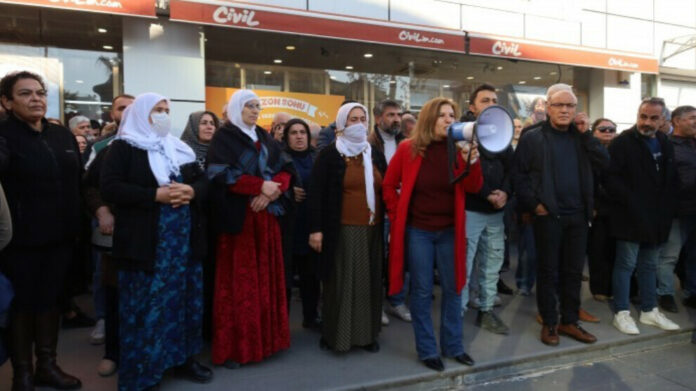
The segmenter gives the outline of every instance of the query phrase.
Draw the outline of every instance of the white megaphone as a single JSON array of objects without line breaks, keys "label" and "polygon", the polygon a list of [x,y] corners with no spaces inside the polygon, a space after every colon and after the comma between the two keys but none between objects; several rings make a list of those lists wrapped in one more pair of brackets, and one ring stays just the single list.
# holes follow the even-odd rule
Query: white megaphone
[{"label": "white megaphone", "polygon": [[455,144],[461,142],[471,142],[476,141],[479,148],[490,154],[497,154],[503,152],[509,147],[514,135],[514,126],[513,119],[509,112],[503,107],[498,105],[494,105],[486,108],[479,115],[476,121],[472,122],[457,122],[452,124],[448,129],[448,139],[449,171],[451,183],[455,183],[462,177],[468,174],[468,169],[463,173],[455,177],[454,170],[458,168]]}]

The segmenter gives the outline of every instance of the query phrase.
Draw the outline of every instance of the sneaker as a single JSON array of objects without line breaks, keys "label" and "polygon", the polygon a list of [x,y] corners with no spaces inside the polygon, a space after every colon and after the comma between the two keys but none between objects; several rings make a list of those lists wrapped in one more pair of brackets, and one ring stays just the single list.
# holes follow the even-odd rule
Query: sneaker
[{"label": "sneaker", "polygon": [[101,376],[105,377],[109,376],[113,374],[117,371],[117,364],[113,361],[109,359],[102,359],[97,368],[98,374]]},{"label": "sneaker", "polygon": [[90,335],[90,343],[94,345],[100,345],[104,343],[105,339],[105,323],[104,319],[99,319],[97,322]]},{"label": "sneaker", "polygon": [[636,335],[640,334],[640,332],[631,316],[629,310],[620,311],[615,314],[613,321],[613,325],[621,332],[625,334],[632,335]]},{"label": "sneaker", "polygon": [[490,311],[479,311],[476,321],[476,325],[490,332],[497,334],[507,335],[509,333],[509,329],[499,317],[494,312]]},{"label": "sneaker", "polygon": [[388,304],[386,308],[386,313],[396,317],[406,322],[411,322],[412,320],[411,314],[409,310],[405,304],[400,304],[396,306],[392,306]]},{"label": "sneaker", "polygon": [[642,323],[648,325],[655,326],[663,330],[670,331],[679,330],[680,326],[668,319],[655,307],[649,312],[641,312],[639,320]]},{"label": "sneaker", "polygon": [[679,312],[673,295],[659,295],[658,298],[659,307],[663,310],[668,312],[677,313]]},{"label": "sneaker", "polygon": [[389,319],[384,311],[384,309],[381,314],[381,324],[384,326],[388,326],[389,324]]}]

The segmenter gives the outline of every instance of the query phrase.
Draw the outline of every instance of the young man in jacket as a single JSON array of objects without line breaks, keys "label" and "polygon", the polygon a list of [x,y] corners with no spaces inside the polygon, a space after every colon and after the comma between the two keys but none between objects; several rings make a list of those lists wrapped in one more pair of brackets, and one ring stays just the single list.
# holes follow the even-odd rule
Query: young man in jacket
[{"label": "young man in jacket", "polygon": [[[537,272],[537,304],[543,323],[540,340],[545,344],[554,346],[559,343],[558,333],[563,334],[584,343],[593,343],[597,339],[578,324],[581,282],[587,241],[589,223],[592,219],[593,201],[593,168],[600,169],[608,164],[607,152],[591,134],[580,132],[573,123],[578,100],[569,85],[556,83],[547,90],[548,119],[529,129],[521,139],[516,150],[514,184],[521,210],[532,212],[538,259]],[[558,315],[559,297],[560,301],[560,326]]]},{"label": "young man in jacket", "polygon": [[614,326],[624,334],[640,334],[629,310],[629,291],[631,274],[636,270],[640,295],[641,314],[639,319],[641,323],[658,327],[664,330],[677,330],[679,326],[665,317],[657,308],[656,287],[656,270],[661,247],[667,240],[675,213],[676,195],[676,171],[674,161],[674,148],[665,135],[658,130],[663,120],[664,101],[659,98],[649,98],[640,103],[636,124],[616,137],[609,146],[611,162],[606,181],[606,188],[614,202],[610,217],[612,234],[617,240],[612,286],[615,307]]}]

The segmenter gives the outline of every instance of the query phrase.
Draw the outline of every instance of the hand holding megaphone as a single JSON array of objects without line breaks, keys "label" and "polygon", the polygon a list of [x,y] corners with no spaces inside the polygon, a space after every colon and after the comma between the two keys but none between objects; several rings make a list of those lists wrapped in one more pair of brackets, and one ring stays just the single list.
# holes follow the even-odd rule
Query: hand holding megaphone
[{"label": "hand holding megaphone", "polygon": [[461,157],[464,162],[469,162],[469,164],[474,164],[479,158],[478,144],[475,140],[471,142],[465,141],[460,141],[456,143],[457,147],[460,151]]}]

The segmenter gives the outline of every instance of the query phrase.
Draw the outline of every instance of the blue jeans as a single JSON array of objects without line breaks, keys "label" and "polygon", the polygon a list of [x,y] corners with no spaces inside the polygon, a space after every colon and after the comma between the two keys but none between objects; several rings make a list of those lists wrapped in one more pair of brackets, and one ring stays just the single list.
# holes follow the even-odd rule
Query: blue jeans
[{"label": "blue jeans", "polygon": [[629,310],[629,293],[631,276],[634,270],[637,270],[637,277],[640,299],[640,307],[643,312],[648,312],[657,306],[656,291],[656,267],[661,245],[653,245],[617,240],[616,245],[616,260],[614,265],[612,290],[614,299],[615,312]]},{"label": "blue jeans", "polygon": [[516,277],[516,283],[518,288],[531,292],[536,282],[536,270],[537,258],[533,227],[533,224],[519,224],[518,227],[519,231],[518,256],[518,264],[515,277]]},{"label": "blue jeans", "polygon": [[411,294],[410,307],[418,357],[422,360],[439,357],[431,315],[433,284],[433,270],[436,263],[440,276],[440,283],[442,291],[440,341],[441,351],[444,356],[457,356],[464,352],[462,341],[462,320],[460,314],[461,298],[456,289],[454,273],[454,229],[450,228],[440,231],[431,232],[408,226],[406,234],[407,257],[411,278]]},{"label": "blue jeans", "polygon": [[[406,270],[404,273],[404,280],[402,290],[398,293],[394,295],[387,296],[387,300],[392,307],[395,307],[399,305],[405,304],[407,288],[409,284],[409,274]],[[389,254],[390,226],[390,222],[387,216],[385,214],[383,225],[384,223],[384,251],[385,259],[388,266]],[[389,269],[385,265],[385,270]]]},{"label": "blue jeans", "polygon": [[675,276],[674,274],[675,266],[678,260],[682,244],[679,220],[674,218],[667,242],[662,245],[659,255],[656,272],[657,274],[657,284],[656,293],[660,296],[668,295],[673,296],[675,293],[674,282]]},{"label": "blue jeans", "polygon": [[[481,311],[490,311],[493,307],[497,291],[497,285],[499,278],[499,274],[504,258],[505,238],[504,229],[503,212],[489,214],[470,211],[466,211],[467,253],[467,282],[462,292],[462,311],[466,308],[470,295],[474,295],[476,291],[471,289],[478,285],[478,300]],[[472,277],[472,271],[475,267],[476,275]],[[474,283],[474,278],[478,283]]]},{"label": "blue jeans", "polygon": [[685,258],[685,294],[688,296],[696,295],[696,215],[691,215],[689,216],[683,216],[680,220],[681,236]]}]

